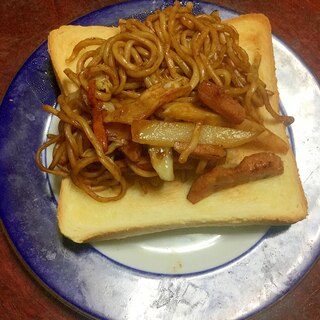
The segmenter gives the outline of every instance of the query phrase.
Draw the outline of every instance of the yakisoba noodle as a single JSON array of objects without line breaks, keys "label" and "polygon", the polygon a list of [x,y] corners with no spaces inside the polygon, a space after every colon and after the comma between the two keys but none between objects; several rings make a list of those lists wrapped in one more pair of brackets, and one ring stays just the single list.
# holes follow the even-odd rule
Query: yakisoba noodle
[{"label": "yakisoba noodle", "polygon": [[[134,99],[142,99],[143,93],[155,86],[166,88],[187,87],[183,95],[173,99],[170,104],[185,102],[197,102],[196,91],[199,83],[205,80],[210,80],[239,102],[245,108],[247,119],[254,119],[259,125],[260,121],[257,107],[265,106],[272,116],[280,121],[289,123],[292,119],[277,115],[268,102],[270,93],[258,75],[260,56],[251,65],[247,54],[239,45],[239,35],[233,27],[222,22],[217,12],[211,14],[193,15],[191,2],[184,7],[177,2],[172,6],[148,16],[144,22],[133,19],[119,21],[120,33],[106,40],[97,38],[85,39],[76,45],[68,61],[77,60],[76,70],[65,69],[66,74],[80,89],[69,96],[59,95],[58,100],[61,109],[57,110],[50,106],[44,106],[45,110],[60,118],[57,135],[52,134],[48,136],[48,141],[39,148],[36,157],[37,164],[44,171],[63,177],[70,177],[75,184],[96,200],[106,202],[120,199],[125,195],[128,185],[128,177],[134,176],[139,180],[159,176],[150,164],[150,159],[144,150],[125,152],[126,139],[109,139],[107,131],[109,123],[102,124],[104,114],[112,115],[124,100],[134,104]],[[208,160],[202,159],[195,163],[194,159],[189,161],[189,156],[198,145],[201,123],[196,123],[192,138],[185,150],[181,152],[178,163],[181,168],[193,167],[195,171],[205,170]],[[47,169],[41,162],[41,152],[53,143],[53,161]],[[165,120],[161,118],[161,113],[157,107],[156,111],[146,118]],[[130,123],[121,123],[117,129],[126,131]],[[83,48],[94,48],[83,53]],[[117,122],[115,117],[112,122]],[[104,190],[109,192],[100,193]]]}]

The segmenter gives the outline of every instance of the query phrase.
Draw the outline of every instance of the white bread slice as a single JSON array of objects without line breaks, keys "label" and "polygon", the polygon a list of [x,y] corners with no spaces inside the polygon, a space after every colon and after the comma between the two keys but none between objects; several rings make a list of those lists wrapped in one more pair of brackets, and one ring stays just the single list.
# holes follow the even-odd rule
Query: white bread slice
[{"label": "white bread slice", "polygon": [[[66,95],[78,89],[76,86],[65,74],[64,69],[69,68],[75,72],[77,59],[68,64],[64,61],[70,57],[76,44],[85,39],[95,37],[105,39],[107,39],[119,33],[119,28],[114,27],[92,26],[82,27],[84,26],[73,26],[69,25],[67,26],[63,26],[50,32],[48,38],[48,49],[58,84],[62,93]],[[87,51],[89,49],[83,49],[81,52]],[[91,45],[90,49],[94,49],[95,47]]]},{"label": "white bread slice", "polygon": [[[129,188],[124,198],[117,202],[101,203],[96,201],[74,186],[70,179],[64,179],[61,186],[58,209],[58,222],[61,233],[76,242],[86,242],[97,239],[113,239],[173,229],[190,227],[265,224],[273,225],[294,223],[306,217],[307,213],[307,204],[300,180],[294,156],[291,150],[286,155],[280,154],[284,164],[284,174],[263,180],[253,182],[218,192],[195,204],[191,204],[186,198],[190,185],[177,181],[166,183],[161,189],[151,190],[145,195],[137,186]],[[263,14],[248,14],[228,21],[238,30],[240,37],[240,44],[248,53],[251,61],[257,51],[262,54],[262,60],[260,70],[260,76],[275,94],[271,99],[274,109],[278,111],[278,95],[273,52],[270,22]],[[91,27],[65,26],[51,32],[49,38],[49,50],[58,81],[64,93],[69,93],[74,89],[67,80],[62,71],[67,67],[74,67],[64,62],[69,56],[75,43],[87,37],[97,36],[106,38],[116,33],[118,29],[105,27]],[[246,155],[258,151],[251,147],[243,147],[229,151],[227,161],[237,163]],[[263,111],[264,116],[267,120],[267,127],[287,141],[288,140],[284,126],[273,121],[267,112]]]}]

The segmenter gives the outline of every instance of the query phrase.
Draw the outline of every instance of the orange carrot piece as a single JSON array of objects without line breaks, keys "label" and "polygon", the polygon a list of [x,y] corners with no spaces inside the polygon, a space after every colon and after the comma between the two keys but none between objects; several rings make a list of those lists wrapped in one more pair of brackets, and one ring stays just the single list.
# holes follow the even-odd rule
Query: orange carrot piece
[{"label": "orange carrot piece", "polygon": [[96,137],[100,143],[102,147],[104,152],[106,152],[108,148],[108,141],[106,132],[103,121],[102,107],[101,103],[95,96],[96,87],[95,80],[91,80],[89,83],[88,93],[87,94],[90,107],[91,105],[91,110],[93,125],[93,131]]}]

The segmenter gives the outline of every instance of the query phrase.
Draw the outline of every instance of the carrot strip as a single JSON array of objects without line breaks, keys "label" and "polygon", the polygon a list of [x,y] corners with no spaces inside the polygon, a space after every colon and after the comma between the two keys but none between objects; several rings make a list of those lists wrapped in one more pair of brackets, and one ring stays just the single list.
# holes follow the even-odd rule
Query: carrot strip
[{"label": "carrot strip", "polygon": [[103,121],[102,107],[101,103],[95,96],[96,87],[95,80],[90,80],[89,83],[88,93],[87,94],[90,107],[91,105],[91,110],[93,125],[93,131],[97,139],[101,145],[105,153],[107,151],[108,147],[108,141],[106,132]]}]

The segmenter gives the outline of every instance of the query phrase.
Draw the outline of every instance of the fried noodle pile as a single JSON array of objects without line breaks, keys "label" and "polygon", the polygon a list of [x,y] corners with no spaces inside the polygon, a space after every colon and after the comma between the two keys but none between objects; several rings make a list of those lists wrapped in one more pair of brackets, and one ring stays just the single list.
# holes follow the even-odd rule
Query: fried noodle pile
[{"label": "fried noodle pile", "polygon": [[[154,12],[143,22],[133,19],[119,21],[120,33],[108,39],[91,38],[78,42],[67,62],[77,60],[76,70],[66,69],[65,73],[78,87],[77,91],[68,95],[61,94],[58,98],[59,110],[45,104],[44,110],[59,118],[58,134],[48,134],[48,140],[39,149],[36,156],[37,165],[41,170],[63,177],[70,177],[74,184],[98,201],[106,202],[121,199],[132,181],[137,181],[144,187],[146,181],[173,181],[178,172],[194,172],[200,174],[222,163],[226,155],[226,149],[236,147],[257,138],[261,132],[266,132],[258,109],[264,106],[276,120],[290,125],[292,118],[279,115],[272,109],[268,98],[272,95],[258,74],[261,57],[257,56],[251,64],[246,52],[239,45],[239,35],[235,29],[222,21],[217,12],[195,16],[192,12],[192,3],[183,6],[176,2],[173,6]],[[42,151],[54,144],[52,161],[48,168],[43,165],[41,159]]]}]

